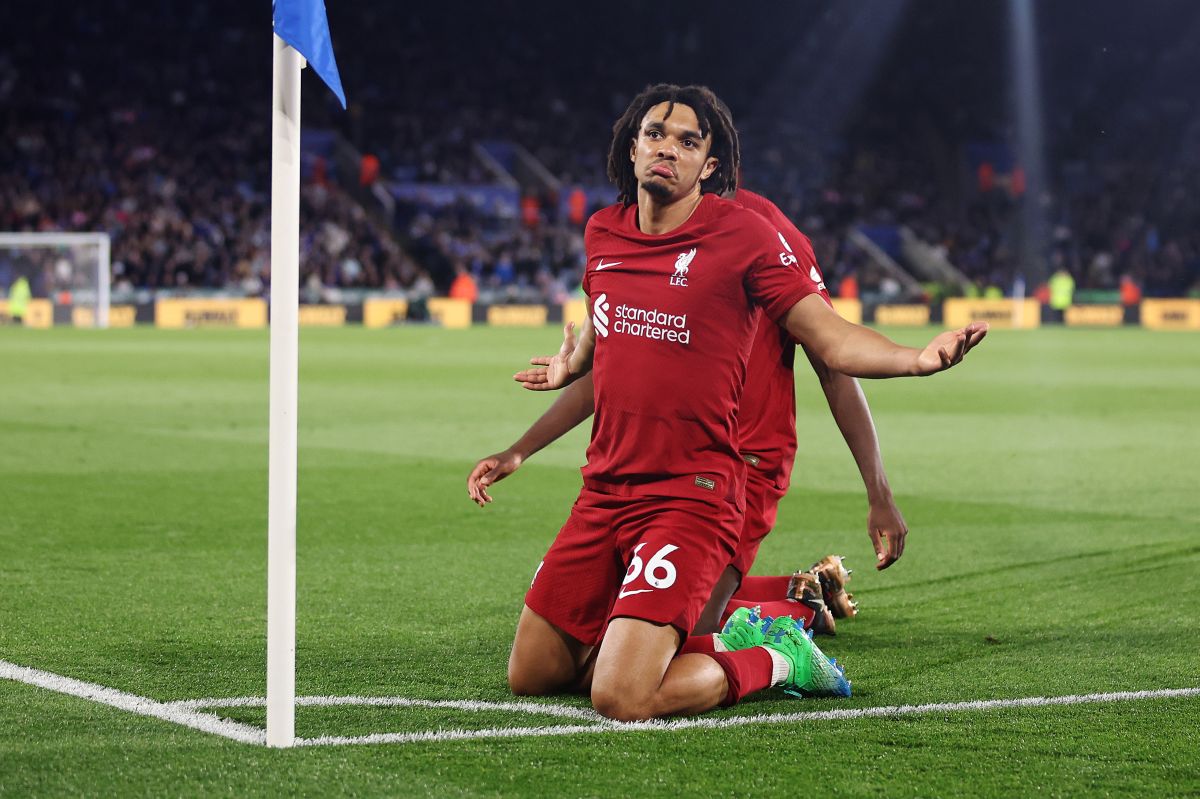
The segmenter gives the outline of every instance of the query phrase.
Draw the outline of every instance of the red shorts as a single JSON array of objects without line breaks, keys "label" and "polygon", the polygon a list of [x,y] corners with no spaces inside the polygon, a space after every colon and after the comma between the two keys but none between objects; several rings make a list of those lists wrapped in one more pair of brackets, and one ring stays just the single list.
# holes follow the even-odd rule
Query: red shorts
[{"label": "red shorts", "polygon": [[611,618],[628,617],[674,626],[687,636],[694,627],[718,579],[734,554],[741,527],[741,515],[733,505],[672,497],[621,497],[584,488],[539,568],[524,601],[529,608],[586,645],[598,645]]},{"label": "red shorts", "polygon": [[786,493],[786,489],[779,488],[774,480],[765,476],[751,468],[747,471],[746,490],[746,510],[737,549],[731,564],[743,577],[748,573],[754,562],[761,543],[774,527],[777,515],[778,504]]}]

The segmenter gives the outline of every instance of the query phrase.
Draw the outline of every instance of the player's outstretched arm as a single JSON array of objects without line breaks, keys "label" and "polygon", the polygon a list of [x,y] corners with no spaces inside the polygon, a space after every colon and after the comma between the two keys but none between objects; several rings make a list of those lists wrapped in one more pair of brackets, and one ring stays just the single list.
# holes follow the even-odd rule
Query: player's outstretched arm
[{"label": "player's outstretched arm", "polygon": [[804,350],[820,381],[832,414],[854,458],[865,486],[869,502],[868,533],[877,556],[876,569],[885,569],[901,557],[903,553],[908,529],[905,521],[894,500],[883,464],[873,419],[864,393],[855,378],[832,370],[811,352]]},{"label": "player's outstretched arm", "polygon": [[573,383],[560,393],[550,407],[517,441],[504,451],[484,458],[477,462],[468,477],[467,484],[469,498],[481,507],[492,501],[487,488],[514,472],[532,455],[559,438],[591,416],[594,410],[593,383],[589,374]]},{"label": "player's outstretched arm", "polygon": [[537,368],[522,370],[514,375],[514,379],[527,389],[536,391],[553,390],[566,386],[591,371],[595,342],[595,334],[590,319],[590,308],[585,318],[581,333],[576,338],[573,321],[565,324],[563,342],[558,353],[552,356],[536,356],[529,361]]},{"label": "player's outstretched arm", "polygon": [[904,347],[868,328],[845,321],[818,295],[813,294],[796,303],[781,321],[790,334],[832,369],[854,377],[877,378],[932,375],[960,363],[964,356],[985,337],[988,327],[987,322],[977,322],[957,330],[944,332],[936,337],[923,349]]}]

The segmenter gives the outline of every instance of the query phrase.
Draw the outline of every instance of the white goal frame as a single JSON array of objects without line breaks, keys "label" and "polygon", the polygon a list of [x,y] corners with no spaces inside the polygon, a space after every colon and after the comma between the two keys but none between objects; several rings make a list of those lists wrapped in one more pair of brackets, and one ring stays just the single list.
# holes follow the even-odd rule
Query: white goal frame
[{"label": "white goal frame", "polygon": [[46,248],[84,246],[91,245],[97,246],[99,255],[97,263],[95,326],[99,328],[108,328],[109,318],[111,283],[111,240],[109,234],[98,232],[74,233],[53,232],[49,233],[24,233],[0,232],[0,248],[10,247]]}]

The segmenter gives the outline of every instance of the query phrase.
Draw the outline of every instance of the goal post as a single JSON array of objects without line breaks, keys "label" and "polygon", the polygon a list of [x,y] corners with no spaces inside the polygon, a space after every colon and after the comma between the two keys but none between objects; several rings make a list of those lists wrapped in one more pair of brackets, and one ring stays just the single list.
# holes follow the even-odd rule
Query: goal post
[{"label": "goal post", "polygon": [[37,296],[48,298],[57,306],[71,306],[74,324],[101,328],[108,328],[111,285],[111,241],[108,233],[96,232],[69,233],[59,232],[0,232],[0,291],[6,294],[9,286],[19,277],[27,278]]}]

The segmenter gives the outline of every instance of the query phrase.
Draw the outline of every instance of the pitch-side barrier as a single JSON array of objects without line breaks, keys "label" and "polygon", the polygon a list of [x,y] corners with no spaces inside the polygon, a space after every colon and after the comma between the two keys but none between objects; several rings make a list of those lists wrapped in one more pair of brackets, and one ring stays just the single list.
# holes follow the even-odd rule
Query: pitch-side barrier
[{"label": "pitch-side barrier", "polygon": [[[987,321],[994,328],[1031,329],[1046,326],[1101,328],[1136,326],[1159,330],[1200,330],[1200,298],[1147,299],[1134,306],[1090,302],[1057,310],[1033,300],[951,298],[936,304],[864,303],[858,300],[835,298],[833,307],[851,322],[895,327],[937,325],[960,327],[975,321]],[[559,304],[487,304],[442,297],[414,300],[397,296],[380,296],[353,302],[300,304],[298,321],[301,327],[330,327],[357,326],[380,328],[425,324],[455,329],[481,325],[504,327],[537,327],[574,321],[581,324],[586,311],[582,298]],[[203,297],[169,297],[146,302],[113,304],[109,309],[108,326],[116,328],[147,324],[166,329],[219,328],[264,328],[269,322],[269,303],[261,298]],[[41,329],[59,326],[94,327],[93,309],[55,303],[45,297],[30,300],[21,319],[15,318],[6,300],[0,299],[0,326],[18,324]]]}]

